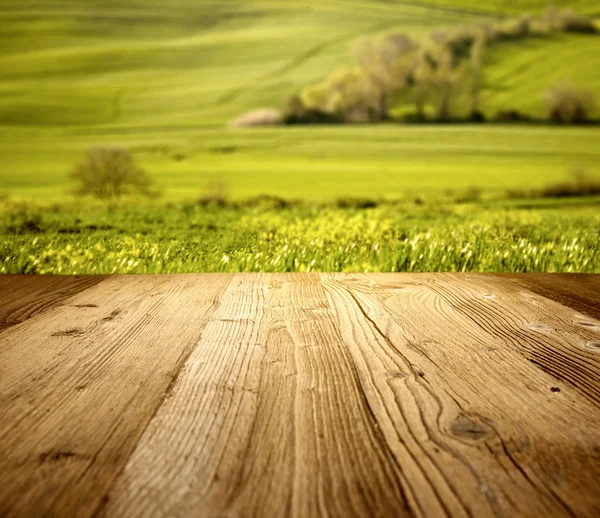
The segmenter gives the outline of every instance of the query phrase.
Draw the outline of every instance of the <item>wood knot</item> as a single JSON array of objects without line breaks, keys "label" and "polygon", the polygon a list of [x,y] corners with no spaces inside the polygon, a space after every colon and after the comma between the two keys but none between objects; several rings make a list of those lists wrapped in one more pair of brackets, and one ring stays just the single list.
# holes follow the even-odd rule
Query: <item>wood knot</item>
[{"label": "wood knot", "polygon": [[596,330],[596,329],[600,330],[600,326],[597,322],[589,321],[578,321],[576,324],[581,327],[592,329]]},{"label": "wood knot", "polygon": [[53,337],[76,337],[84,335],[85,333],[82,329],[76,328],[73,328],[69,329],[55,332],[50,335]]},{"label": "wood knot", "polygon": [[118,317],[121,312],[121,310],[117,310],[119,309],[112,311],[110,314],[103,318],[102,317],[102,321],[107,322],[109,322],[113,320]]},{"label": "wood knot", "polygon": [[40,465],[48,462],[56,463],[57,462],[61,462],[63,463],[73,459],[80,456],[79,454],[69,451],[51,451],[40,454],[39,459]]},{"label": "wood knot", "polygon": [[535,324],[529,324],[525,327],[529,330],[537,332],[553,332],[554,330],[553,328],[544,324],[539,324],[533,323]]},{"label": "wood knot", "polygon": [[475,421],[466,416],[461,415],[451,424],[450,429],[452,434],[460,438],[475,441],[479,440],[487,436],[491,433],[488,427],[482,425],[482,424]]},{"label": "wood knot", "polygon": [[600,342],[590,341],[585,344],[585,348],[596,351],[600,351]]},{"label": "wood knot", "polygon": [[408,376],[407,374],[400,371],[388,371],[387,373],[388,379],[403,379],[407,377]]}]

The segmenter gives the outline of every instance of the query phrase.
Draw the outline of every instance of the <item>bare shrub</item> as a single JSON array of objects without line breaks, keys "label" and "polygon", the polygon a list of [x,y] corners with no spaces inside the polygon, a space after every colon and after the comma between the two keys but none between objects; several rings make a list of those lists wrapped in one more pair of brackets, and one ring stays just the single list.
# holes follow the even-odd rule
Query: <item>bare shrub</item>
[{"label": "bare shrub", "polygon": [[475,186],[471,186],[461,194],[455,198],[455,203],[473,203],[481,201],[483,192],[479,187]]},{"label": "bare shrub", "polygon": [[151,190],[152,182],[147,173],[136,164],[133,155],[126,149],[119,147],[97,147],[88,151],[84,160],[75,167],[70,177],[78,183],[74,191],[77,195],[90,195],[99,199],[108,200],[118,199],[124,195],[135,193],[150,196],[157,194]]},{"label": "bare shrub", "polygon": [[514,199],[539,198],[554,198],[571,197],[594,196],[600,195],[600,177],[591,175],[588,171],[580,167],[575,167],[570,172],[571,179],[560,182],[548,184],[539,189],[523,190],[514,189],[506,191],[506,197]]},{"label": "bare shrub", "polygon": [[38,233],[44,231],[43,219],[41,209],[25,202],[17,202],[8,205],[7,210],[4,230],[8,233],[20,235],[26,233]]},{"label": "bare shrub", "polygon": [[570,8],[560,10],[554,6],[549,6],[544,12],[541,18],[542,24],[547,31],[561,31],[570,32],[593,33],[597,32],[593,19],[576,13]]},{"label": "bare shrub", "polygon": [[582,196],[600,195],[600,177],[594,177],[586,170],[578,167],[570,171],[571,180],[548,185],[542,188],[539,194],[542,197],[559,197]]},{"label": "bare shrub", "polygon": [[338,208],[345,209],[364,209],[375,208],[380,204],[377,200],[369,198],[355,197],[339,197],[334,202],[334,206]]},{"label": "bare shrub", "polygon": [[588,17],[576,14],[572,9],[568,8],[561,12],[561,20],[562,30],[566,32],[589,33],[596,33],[597,31],[593,19]]},{"label": "bare shrub", "polygon": [[563,123],[578,123],[585,122],[589,118],[595,107],[595,98],[594,94],[590,89],[578,88],[571,84],[558,84],[545,93],[543,97],[547,105],[547,118],[552,121]]},{"label": "bare shrub", "polygon": [[224,207],[228,205],[230,198],[229,191],[229,187],[225,181],[214,180],[209,182],[202,195],[197,201],[198,205],[206,207],[211,206]]},{"label": "bare shrub", "polygon": [[320,108],[310,107],[305,105],[302,99],[302,94],[293,95],[285,104],[282,111],[283,123],[288,125],[301,124],[313,124],[338,123],[343,122],[342,118],[337,115],[331,113],[327,113]]},{"label": "bare shrub", "polygon": [[531,117],[517,110],[513,109],[504,109],[499,111],[492,117],[492,121],[504,123],[517,122],[530,121]]},{"label": "bare shrub", "polygon": [[262,126],[273,126],[282,123],[282,114],[280,110],[273,108],[263,108],[259,109],[253,110],[241,115],[230,122],[229,126],[233,128],[259,127]]},{"label": "bare shrub", "polygon": [[284,210],[296,207],[300,207],[304,205],[304,201],[300,199],[287,199],[280,196],[268,194],[263,194],[248,198],[237,203],[237,205],[242,208],[260,208],[266,210]]},{"label": "bare shrub", "polygon": [[496,39],[518,39],[525,38],[531,34],[532,30],[532,19],[526,16],[525,16],[505,22],[496,27]]}]

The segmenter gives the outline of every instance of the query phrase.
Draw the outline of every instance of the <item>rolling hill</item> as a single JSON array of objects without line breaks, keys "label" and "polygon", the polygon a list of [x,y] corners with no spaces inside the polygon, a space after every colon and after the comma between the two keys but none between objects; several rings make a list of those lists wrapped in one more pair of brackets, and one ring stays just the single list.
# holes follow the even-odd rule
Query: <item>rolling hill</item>
[{"label": "rolling hill", "polygon": [[[422,39],[434,29],[543,9],[544,1],[488,1],[483,9],[480,3],[466,0],[413,2],[373,0],[304,1],[244,0],[213,1],[175,0],[166,5],[156,0],[90,1],[23,0],[2,2],[0,11],[0,185],[11,194],[30,197],[61,198],[64,194],[67,170],[88,146],[113,142],[131,147],[172,197],[193,195],[215,177],[226,179],[235,195],[269,192],[292,195],[299,190],[305,195],[363,190],[372,170],[382,177],[372,191],[397,194],[409,188],[434,188],[433,183],[469,185],[479,179],[486,188],[498,189],[507,185],[538,182],[563,175],[565,170],[579,162],[594,170],[600,161],[589,153],[575,160],[572,152],[560,147],[564,131],[588,150],[599,134],[597,130],[540,129],[524,136],[534,158],[540,145],[550,151],[543,179],[536,159],[505,163],[501,159],[490,166],[490,159],[501,154],[511,133],[497,128],[461,128],[461,140],[443,128],[419,129],[388,127],[366,130],[358,128],[283,130],[235,133],[223,127],[230,118],[250,108],[277,105],[307,84],[350,62],[352,41],[363,35],[398,30]],[[540,93],[558,80],[571,80],[600,92],[600,36],[563,35],[498,45],[490,51],[485,70],[484,109],[489,112],[506,107],[540,113]],[[595,14],[597,2],[586,0],[557,3]],[[359,134],[361,146],[352,163],[345,159],[343,149]],[[422,157],[420,145],[440,150],[431,161]],[[482,130],[488,155],[482,156],[474,144]],[[326,182],[328,190],[311,187],[315,180]],[[418,139],[419,147],[405,147]]]}]

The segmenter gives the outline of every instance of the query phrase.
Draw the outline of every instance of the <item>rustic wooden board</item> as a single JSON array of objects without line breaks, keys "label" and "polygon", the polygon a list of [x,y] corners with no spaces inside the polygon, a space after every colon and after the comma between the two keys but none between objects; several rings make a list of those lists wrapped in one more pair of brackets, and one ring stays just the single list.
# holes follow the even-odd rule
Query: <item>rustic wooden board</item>
[{"label": "rustic wooden board", "polygon": [[7,330],[0,335],[0,516],[93,516],[104,500],[109,489],[146,426],[165,397],[191,351],[196,345],[204,323],[216,306],[221,293],[232,279],[228,274],[206,278],[164,278],[159,276],[110,278],[73,297],[66,302]]},{"label": "rustic wooden board", "polygon": [[91,278],[0,277],[0,317],[11,324],[0,331],[0,516],[208,517],[497,516],[600,516],[600,321],[597,313],[600,276],[500,276],[477,274],[197,274],[192,275]]},{"label": "rustic wooden board", "polygon": [[0,275],[0,331],[24,321],[60,303],[81,291],[86,289],[102,281],[105,276],[36,276],[14,275]]},{"label": "rustic wooden board", "polygon": [[535,273],[526,275],[504,274],[502,276],[536,293],[549,298],[600,320],[600,291],[598,287],[598,276],[590,274],[560,274],[548,275]]}]

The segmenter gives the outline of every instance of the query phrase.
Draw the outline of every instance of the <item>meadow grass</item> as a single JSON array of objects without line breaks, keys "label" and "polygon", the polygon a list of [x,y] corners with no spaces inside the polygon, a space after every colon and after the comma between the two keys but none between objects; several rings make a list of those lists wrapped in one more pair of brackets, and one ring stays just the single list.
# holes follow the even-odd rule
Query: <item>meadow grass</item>
[{"label": "meadow grass", "polygon": [[[227,121],[249,109],[278,105],[303,87],[352,62],[352,44],[362,36],[400,30],[421,41],[434,29],[502,18],[527,11],[539,12],[546,3],[538,0],[476,2],[469,0],[409,2],[374,0],[230,0],[226,2],[187,0],[132,0],[111,3],[100,0],[5,0],[0,7],[0,273],[128,273],[202,271],[600,271],[598,199],[591,198],[571,204],[532,200],[497,201],[507,189],[527,191],[564,180],[572,168],[600,174],[600,126],[428,125],[327,126],[242,130],[227,129]],[[485,60],[482,108],[487,115],[512,107],[535,115],[543,114],[542,92],[557,81],[568,80],[600,92],[600,37],[564,34],[497,44]],[[162,192],[162,201],[145,204],[133,199],[113,207],[72,199],[67,173],[90,147],[115,144],[131,150]],[[193,200],[212,192],[209,184],[224,185],[233,201],[263,194],[305,199],[305,203],[282,210],[266,205],[217,208],[194,204]],[[342,196],[403,200],[369,209],[332,207],[328,201]],[[572,6],[582,12],[598,14],[596,1],[553,2]],[[455,203],[467,191],[482,191],[480,203]]]},{"label": "meadow grass", "polygon": [[593,175],[600,174],[600,127],[486,126],[420,126],[382,125],[344,127],[305,127],[238,130],[202,128],[173,128],[161,131],[142,130],[124,131],[117,138],[111,133],[57,130],[38,139],[35,132],[7,132],[0,144],[0,154],[5,159],[0,174],[3,186],[13,197],[58,201],[68,199],[68,172],[90,147],[99,144],[124,146],[132,150],[140,165],[150,173],[166,200],[194,199],[202,195],[210,183],[224,183],[233,198],[242,198],[262,194],[272,194],[284,197],[323,200],[344,196],[399,197],[455,191],[476,187],[491,195],[510,189],[534,188],[565,179],[572,168],[581,168]]},{"label": "meadow grass", "polygon": [[600,256],[597,245],[600,238],[600,216],[598,200],[575,204],[557,211],[544,204],[527,208],[497,204],[458,204],[438,199],[428,204],[396,203],[369,209],[342,209],[328,206],[307,204],[280,209],[264,204],[239,208],[212,208],[190,203],[140,207],[136,205],[47,207],[5,203],[0,214],[0,272],[34,274],[163,273],[202,271],[394,271],[417,272],[433,271],[558,272],[581,272],[600,273]]}]

